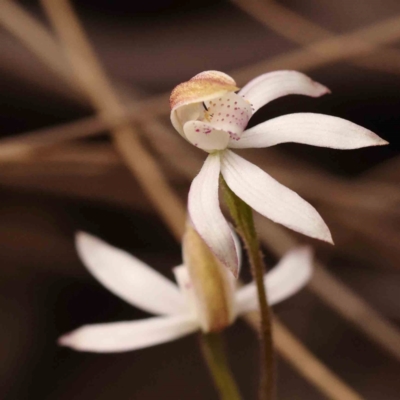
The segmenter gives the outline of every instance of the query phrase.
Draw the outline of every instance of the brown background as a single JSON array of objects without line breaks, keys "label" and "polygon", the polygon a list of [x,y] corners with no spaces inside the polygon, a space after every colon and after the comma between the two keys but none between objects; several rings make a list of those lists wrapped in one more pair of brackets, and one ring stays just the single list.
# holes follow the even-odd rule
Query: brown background
[{"label": "brown background", "polygon": [[[110,145],[106,132],[96,137],[44,150],[36,157],[25,159],[0,156],[0,394],[0,398],[10,400],[41,399],[217,399],[198,350],[196,336],[141,351],[112,355],[78,353],[57,347],[55,341],[59,335],[82,324],[146,317],[144,313],[127,305],[101,287],[84,269],[74,250],[73,235],[78,230],[88,231],[130,251],[172,278],[170,267],[180,262],[180,250]],[[399,173],[400,85],[400,38],[369,56],[349,57],[317,67],[306,68],[308,74],[331,89],[331,95],[317,100],[296,96],[276,100],[258,113],[252,124],[286,113],[308,111],[340,116],[369,128],[391,143],[389,147],[341,151],[291,144],[249,153],[275,177],[297,191],[315,205],[331,228],[336,244],[334,249],[314,241],[318,256],[326,262],[332,272],[397,326],[400,319]],[[147,1],[141,4],[119,0],[74,2],[94,46],[116,86],[127,101],[169,91],[177,84],[203,70],[216,69],[229,72],[305,48],[285,34],[256,20],[230,2],[204,1]],[[396,359],[330,308],[308,289],[275,308],[277,314],[316,355],[366,399],[393,400],[400,398],[399,365]],[[2,138],[12,138],[32,130],[56,126],[93,114],[86,102],[43,64],[5,28],[0,27],[0,122]],[[395,0],[284,1],[270,3],[270,11],[288,22],[288,10],[337,35],[344,34],[372,26],[400,14],[400,3]],[[241,321],[227,332],[232,365],[245,399],[256,398],[257,344],[254,334]],[[278,357],[278,390],[280,399],[325,399],[292,368]],[[161,157],[162,165],[172,183],[185,198],[189,184],[185,162],[180,167]],[[35,1],[18,2],[47,24],[45,16]],[[164,151],[174,153],[174,147],[160,133],[150,139],[163,143]],[[315,38],[301,26],[298,41],[322,39],[320,32]],[[280,29],[289,33],[297,24],[282,22]],[[272,252],[266,248],[267,260],[273,262]],[[309,51],[310,64],[318,56]]]}]

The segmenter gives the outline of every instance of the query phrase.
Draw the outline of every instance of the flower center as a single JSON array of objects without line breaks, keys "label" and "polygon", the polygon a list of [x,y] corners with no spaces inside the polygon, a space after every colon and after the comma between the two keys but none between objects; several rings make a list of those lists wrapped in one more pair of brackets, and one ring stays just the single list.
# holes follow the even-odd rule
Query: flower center
[{"label": "flower center", "polygon": [[207,122],[215,129],[224,131],[228,133],[231,139],[235,140],[239,140],[241,134],[247,126],[248,122],[252,115],[252,111],[251,106],[244,98],[233,92],[230,92],[225,95],[211,100],[204,103],[206,109],[203,116],[202,121]]}]

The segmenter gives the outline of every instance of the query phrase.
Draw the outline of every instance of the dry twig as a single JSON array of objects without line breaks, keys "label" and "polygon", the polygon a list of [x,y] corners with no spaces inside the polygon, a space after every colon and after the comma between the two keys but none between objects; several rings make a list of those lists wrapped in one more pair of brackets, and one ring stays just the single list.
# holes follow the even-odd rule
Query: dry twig
[{"label": "dry twig", "polygon": [[64,0],[43,0],[42,3],[50,18],[64,46],[77,79],[82,88],[105,123],[111,126],[111,131],[115,145],[125,162],[139,182],[147,195],[179,241],[183,233],[186,216],[180,200],[170,188],[156,162],[150,154],[141,143],[135,128],[125,118],[125,107],[116,94],[96,57],[74,12],[68,2]]}]

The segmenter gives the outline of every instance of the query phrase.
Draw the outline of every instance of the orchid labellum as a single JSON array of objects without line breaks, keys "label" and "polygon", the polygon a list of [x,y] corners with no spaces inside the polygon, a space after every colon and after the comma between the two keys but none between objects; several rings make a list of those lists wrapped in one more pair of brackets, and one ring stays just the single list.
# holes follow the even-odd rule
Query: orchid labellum
[{"label": "orchid labellum", "polygon": [[230,76],[218,71],[206,71],[179,85],[173,91],[170,98],[171,110],[171,120],[174,127],[186,140],[209,154],[201,170],[192,183],[189,195],[188,206],[190,217],[196,229],[217,257],[237,275],[238,262],[231,230],[220,209],[218,194],[220,173],[232,191],[253,209],[264,216],[293,230],[317,239],[332,242],[330,231],[316,210],[294,192],[279,183],[261,169],[234,153],[230,149],[258,148],[271,146],[287,142],[295,142],[309,145],[341,149],[354,149],[369,146],[388,144],[372,132],[347,120],[331,116],[311,113],[298,113],[281,116],[267,121],[246,130],[247,124],[256,111],[271,101],[285,95],[296,94],[318,97],[330,92],[326,87],[295,71],[278,71],[264,74],[252,80],[240,90]]},{"label": "orchid labellum", "polygon": [[[102,352],[119,352],[133,350],[155,345],[170,341],[199,330],[206,332],[218,331],[228,326],[239,316],[247,312],[258,309],[256,286],[252,283],[237,289],[233,276],[214,256],[195,231],[189,228],[185,236],[183,249],[185,264],[174,268],[177,285],[131,255],[85,233],[77,234],[77,246],[80,257],[90,272],[110,291],[132,305],[157,316],[135,321],[128,321],[113,323],[103,323],[84,326],[59,338],[59,344],[81,351]],[[268,302],[272,305],[285,299],[297,292],[308,282],[312,271],[312,258],[310,248],[302,247],[291,251],[264,277],[268,295]]]}]

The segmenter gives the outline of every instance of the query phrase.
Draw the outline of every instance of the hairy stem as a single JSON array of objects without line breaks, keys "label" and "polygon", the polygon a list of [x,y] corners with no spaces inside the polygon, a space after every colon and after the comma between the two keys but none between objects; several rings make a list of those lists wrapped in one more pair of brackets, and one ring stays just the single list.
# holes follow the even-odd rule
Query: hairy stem
[{"label": "hairy stem", "polygon": [[253,278],[256,284],[260,311],[260,337],[261,355],[260,364],[261,363],[259,400],[272,400],[275,396],[274,361],[272,338],[271,314],[267,300],[267,295],[264,280],[265,267],[260,249],[259,241],[256,232],[251,208],[232,192],[232,191],[221,176],[221,185],[223,188],[224,198],[236,226],[238,232],[242,238],[246,248],[251,267]]},{"label": "hairy stem", "polygon": [[201,346],[203,354],[216,386],[219,392],[220,398],[222,400],[241,400],[241,396],[238,389],[237,385],[232,377],[232,373],[229,367],[227,358],[225,352],[225,348],[223,338],[220,333],[210,333],[206,334],[201,334]]}]

